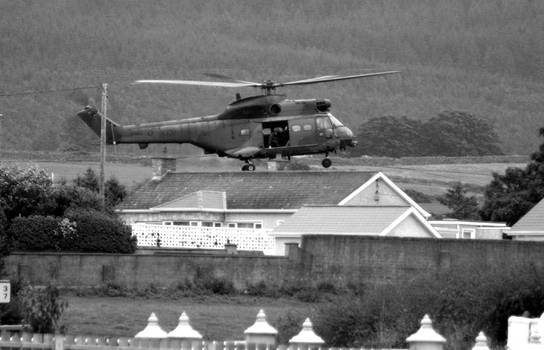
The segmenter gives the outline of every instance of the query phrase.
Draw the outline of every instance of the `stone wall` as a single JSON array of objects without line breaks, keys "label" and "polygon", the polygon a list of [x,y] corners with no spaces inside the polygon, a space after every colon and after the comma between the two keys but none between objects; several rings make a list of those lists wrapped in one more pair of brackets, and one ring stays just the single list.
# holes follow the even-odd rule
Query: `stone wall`
[{"label": "stone wall", "polygon": [[341,236],[305,236],[300,250],[290,248],[289,257],[250,256],[222,254],[168,253],[151,255],[137,254],[133,255],[54,253],[23,253],[13,254],[6,258],[6,269],[13,279],[19,275],[34,284],[56,283],[63,286],[90,287],[110,283],[132,288],[144,288],[150,285],[157,287],[173,287],[185,281],[208,276],[230,279],[238,289],[263,281],[278,286],[285,282],[316,283],[323,281],[335,281],[339,284],[354,283],[375,283],[410,278],[426,273],[441,273],[457,267],[494,269],[509,268],[513,266],[528,266],[538,272],[544,272],[544,242],[398,238]]}]

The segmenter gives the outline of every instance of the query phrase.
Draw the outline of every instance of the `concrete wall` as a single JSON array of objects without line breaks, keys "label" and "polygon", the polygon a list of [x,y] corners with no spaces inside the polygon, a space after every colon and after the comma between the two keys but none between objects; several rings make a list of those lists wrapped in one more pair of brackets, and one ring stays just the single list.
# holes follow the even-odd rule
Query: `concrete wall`
[{"label": "concrete wall", "polygon": [[365,282],[379,283],[398,279],[411,278],[424,273],[446,272],[452,268],[482,268],[490,271],[494,269],[506,269],[517,266],[529,266],[539,272],[544,272],[544,242],[521,242],[511,241],[442,239],[362,237],[342,236],[316,236],[305,236],[302,245],[302,255],[304,270],[318,280],[326,277],[330,277],[358,283]]},{"label": "concrete wall", "polygon": [[157,287],[175,286],[180,282],[204,276],[226,277],[232,280],[238,289],[263,280],[276,286],[292,280],[302,283],[317,283],[323,280],[336,281],[340,284],[353,283],[377,283],[414,277],[426,273],[446,272],[455,267],[481,267],[487,269],[496,269],[530,265],[537,272],[544,273],[544,242],[493,241],[489,240],[461,240],[381,237],[331,236],[304,236],[300,251],[292,251],[290,257],[278,257],[229,255],[180,254],[140,255],[31,253],[14,254],[6,258],[6,268],[11,277],[21,276],[35,284],[55,283],[64,286],[97,286],[109,282],[132,288],[144,288],[152,284]]},{"label": "concrete wall", "polygon": [[232,280],[236,288],[242,289],[251,284],[255,284],[265,279],[276,284],[287,278],[294,278],[295,270],[292,263],[285,257],[258,257],[225,255],[183,254],[167,254],[153,255],[79,254],[39,253],[22,253],[10,255],[6,260],[6,269],[11,278],[21,277],[33,284],[43,284],[53,283],[61,286],[72,287],[96,287],[110,282],[122,286],[132,288],[143,288],[153,285],[157,287],[176,287],[179,283],[201,277],[222,277]]}]

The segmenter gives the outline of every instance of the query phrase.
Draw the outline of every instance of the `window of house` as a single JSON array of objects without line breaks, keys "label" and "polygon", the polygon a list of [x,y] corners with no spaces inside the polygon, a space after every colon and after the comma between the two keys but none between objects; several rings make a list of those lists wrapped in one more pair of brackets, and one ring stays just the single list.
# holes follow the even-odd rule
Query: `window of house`
[{"label": "window of house", "polygon": [[201,226],[206,227],[213,227],[213,222],[202,222]]},{"label": "window of house", "polygon": [[236,228],[236,223],[228,223],[228,227],[231,228]]},{"label": "window of house", "polygon": [[262,223],[255,223],[254,226],[255,229],[262,229]]},{"label": "window of house", "polygon": [[172,225],[172,221],[163,221],[162,224],[165,225]]},{"label": "window of house", "polygon": [[252,229],[254,228],[254,224],[252,223],[242,222],[238,222],[237,225],[238,228],[247,228]]},{"label": "window of house", "polygon": [[301,126],[299,125],[293,125],[292,127],[292,131],[295,132],[299,132],[301,130]]},{"label": "window of house", "polygon": [[190,226],[194,226],[192,227],[196,226],[199,226],[199,222],[197,221],[190,221]]},{"label": "window of house", "polygon": [[240,131],[240,135],[246,136],[249,135],[250,131],[249,133],[249,129],[241,129]]},{"label": "window of house", "polygon": [[221,222],[214,222],[213,225],[214,223],[214,227],[222,227],[223,226]]},{"label": "window of house", "polygon": [[189,226],[189,221],[175,221],[174,220],[173,225],[182,226]]},{"label": "window of house", "polygon": [[461,230],[461,234],[460,238],[465,239],[475,239],[475,229],[470,229],[464,228]]},{"label": "window of house", "polygon": [[303,126],[303,130],[306,131],[311,131],[312,129],[312,125],[310,124],[304,124]]}]

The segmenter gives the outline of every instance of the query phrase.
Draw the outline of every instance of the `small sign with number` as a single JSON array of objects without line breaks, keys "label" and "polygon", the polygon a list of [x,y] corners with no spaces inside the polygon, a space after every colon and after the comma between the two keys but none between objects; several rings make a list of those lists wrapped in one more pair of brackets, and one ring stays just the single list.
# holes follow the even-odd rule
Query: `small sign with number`
[{"label": "small sign with number", "polygon": [[11,290],[11,285],[9,280],[0,280],[0,303],[8,303],[10,302]]}]

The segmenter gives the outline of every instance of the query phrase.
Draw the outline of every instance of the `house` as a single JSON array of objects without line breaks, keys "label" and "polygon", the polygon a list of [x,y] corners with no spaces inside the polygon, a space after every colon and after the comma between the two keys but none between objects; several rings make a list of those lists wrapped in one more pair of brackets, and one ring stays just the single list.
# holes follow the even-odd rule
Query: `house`
[{"label": "house", "polygon": [[430,220],[429,223],[433,228],[437,230],[443,238],[458,239],[488,239],[499,240],[503,239],[503,236],[509,232],[510,228],[504,223],[474,221],[470,221],[453,219],[445,219],[443,220]]},{"label": "house", "polygon": [[402,206],[413,206],[427,219],[430,215],[382,173],[341,171],[223,172],[176,172],[174,167],[159,163],[154,178],[142,185],[127,197],[116,210],[121,219],[128,224],[140,223],[202,227],[219,227],[261,229],[273,229],[302,207],[311,205]]},{"label": "house", "polygon": [[544,241],[544,198],[514,224],[507,234],[514,240],[521,240]]},{"label": "house", "polygon": [[300,244],[303,235],[307,234],[316,235],[351,235],[430,238],[441,238],[440,234],[432,227],[418,210],[411,206],[305,206],[300,209],[282,224],[273,230],[271,234],[275,239],[275,253],[281,255],[285,253],[285,244],[290,243]]},{"label": "house", "polygon": [[[277,251],[275,241],[270,239],[270,232],[287,221],[304,219],[303,215],[316,215],[321,209],[313,207],[322,206],[339,215],[332,217],[330,232],[345,234],[381,234],[403,236],[440,237],[440,233],[425,221],[432,215],[410,197],[383,173],[344,171],[223,172],[175,172],[175,163],[166,158],[166,162],[156,162],[154,177],[129,195],[116,210],[122,220],[132,225],[140,245],[151,246],[219,249],[227,242],[238,244],[239,249]],[[360,221],[350,230],[345,230],[336,217]],[[373,217],[381,220],[379,229],[369,229],[368,223]],[[292,231],[281,233],[287,236],[281,239],[278,230],[274,237],[280,240],[292,239]],[[386,230],[392,223],[395,230]],[[291,219],[300,210],[300,214]]]}]

